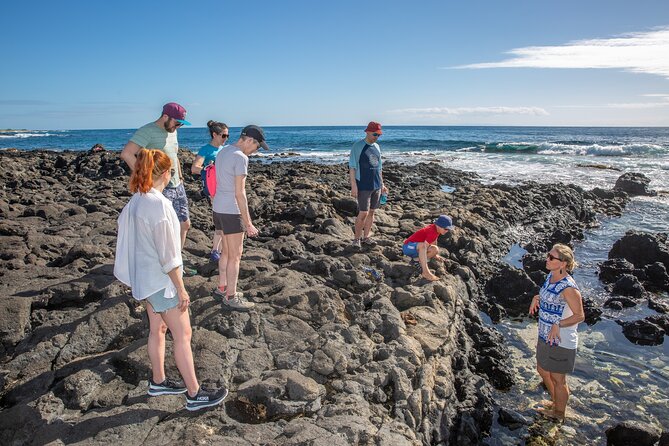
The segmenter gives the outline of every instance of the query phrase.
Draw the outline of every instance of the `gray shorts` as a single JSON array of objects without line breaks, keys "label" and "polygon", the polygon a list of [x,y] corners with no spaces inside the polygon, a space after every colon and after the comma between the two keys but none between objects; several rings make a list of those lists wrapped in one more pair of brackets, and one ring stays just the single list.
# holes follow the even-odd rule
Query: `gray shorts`
[{"label": "gray shorts", "polygon": [[574,370],[576,353],[576,349],[569,349],[553,345],[550,345],[541,339],[538,340],[536,352],[536,357],[538,365],[543,369],[550,372],[564,374],[572,373]]},{"label": "gray shorts", "polygon": [[216,231],[222,231],[226,235],[230,235],[245,232],[245,228],[240,214],[224,214],[213,212],[213,218]]},{"label": "gray shorts", "polygon": [[184,222],[189,220],[189,216],[188,201],[183,182],[174,188],[168,188],[166,187],[163,191],[163,195],[171,201],[174,209],[177,215],[180,222]]},{"label": "gray shorts", "polygon": [[170,299],[164,297],[165,289],[163,289],[149,296],[146,300],[150,303],[153,308],[153,313],[163,313],[177,306],[179,302],[178,297],[168,298]]},{"label": "gray shorts", "polygon": [[369,211],[370,208],[374,210],[379,208],[380,204],[381,189],[370,191],[364,190],[358,192],[357,198],[359,211],[364,212]]}]

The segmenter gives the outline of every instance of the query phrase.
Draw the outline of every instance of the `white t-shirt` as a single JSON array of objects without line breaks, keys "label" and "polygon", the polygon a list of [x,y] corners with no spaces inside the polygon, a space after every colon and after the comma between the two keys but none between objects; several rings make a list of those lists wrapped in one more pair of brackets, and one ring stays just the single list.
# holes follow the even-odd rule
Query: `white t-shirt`
[{"label": "white t-shirt", "polygon": [[246,176],[248,172],[248,156],[243,153],[239,148],[233,145],[227,145],[222,147],[216,156],[215,167],[216,165],[216,192],[212,204],[213,211],[217,213],[226,214],[241,214],[235,195],[235,178],[238,176]]},{"label": "white t-shirt", "polygon": [[114,268],[114,275],[122,282],[132,288],[132,294],[135,299],[142,300],[164,288],[166,298],[176,297],[176,288],[167,274],[176,267],[182,266],[180,224],[172,203],[161,193],[153,188],[145,194],[135,193],[122,211],[118,219],[118,235]]}]

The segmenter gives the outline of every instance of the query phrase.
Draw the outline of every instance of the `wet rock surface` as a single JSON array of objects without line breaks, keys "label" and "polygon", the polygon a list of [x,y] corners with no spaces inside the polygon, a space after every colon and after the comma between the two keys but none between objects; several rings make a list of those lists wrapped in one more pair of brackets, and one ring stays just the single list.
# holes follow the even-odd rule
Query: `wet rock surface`
[{"label": "wet rock surface", "polygon": [[[599,276],[603,283],[608,283],[607,288],[614,296],[605,301],[604,307],[617,311],[647,303],[648,308],[660,314],[666,314],[669,310],[669,303],[661,296],[669,290],[669,276],[666,271],[669,266],[669,246],[667,233],[656,233],[656,234],[628,231],[623,237],[615,242],[608,255],[609,259],[601,263]],[[663,323],[663,316],[650,316],[636,321],[619,322],[623,327],[623,333],[631,342],[641,345],[658,345],[664,343],[664,336],[669,333]]]},{"label": "wet rock surface", "polygon": [[660,438],[662,431],[654,426],[646,423],[631,421],[626,421],[606,430],[607,446],[627,446],[631,445],[638,446],[652,446],[656,444]]},{"label": "wet rock surface", "polygon": [[621,191],[633,196],[640,195],[653,196],[657,194],[656,192],[649,189],[650,179],[642,173],[630,173],[632,172],[621,175],[616,182],[614,188],[615,191]]},{"label": "wet rock surface", "polygon": [[[115,152],[0,153],[0,238],[3,248],[0,264],[0,343],[2,363],[0,373],[0,444],[88,443],[93,444],[195,443],[204,439],[213,444],[476,444],[483,440],[494,419],[492,388],[507,389],[514,385],[513,369],[500,334],[482,322],[479,309],[500,315],[526,313],[531,297],[545,277],[542,266],[513,272],[500,261],[516,240],[519,227],[528,253],[538,259],[554,243],[582,238],[583,230],[596,224],[597,213],[620,214],[627,198],[625,194],[588,192],[571,185],[482,186],[468,175],[430,163],[409,167],[388,163],[383,173],[390,190],[389,203],[377,212],[374,244],[360,249],[349,245],[356,202],[349,197],[347,166],[300,163],[250,164],[248,202],[260,236],[246,241],[239,288],[258,306],[249,314],[224,313],[210,293],[216,285],[216,269],[206,260],[213,228],[210,207],[195,182],[186,181],[193,225],[183,253],[200,274],[185,280],[192,303],[193,347],[199,380],[231,388],[225,410],[215,409],[193,415],[185,412],[183,396],[146,397],[149,364],[146,346],[148,327],[145,310],[112,275],[117,216],[132,194],[127,191],[127,170]],[[446,262],[430,264],[441,280],[431,284],[417,277],[400,250],[403,239],[443,212],[452,215],[457,228],[438,240]],[[167,372],[177,377],[168,336]],[[383,274],[379,281],[365,272],[367,267]],[[457,187],[454,193],[440,192],[443,183]],[[184,172],[194,157],[184,153]],[[504,282],[513,283],[514,293],[506,293]]]}]

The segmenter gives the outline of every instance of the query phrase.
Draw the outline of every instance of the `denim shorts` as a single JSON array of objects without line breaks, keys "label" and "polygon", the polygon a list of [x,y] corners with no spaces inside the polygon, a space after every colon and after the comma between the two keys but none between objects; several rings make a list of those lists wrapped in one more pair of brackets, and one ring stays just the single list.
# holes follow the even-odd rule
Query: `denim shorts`
[{"label": "denim shorts", "polygon": [[185,222],[189,220],[188,198],[187,197],[184,186],[182,181],[177,187],[173,188],[168,188],[166,187],[163,191],[163,195],[171,201],[174,209],[177,215],[180,222]]},{"label": "denim shorts", "polygon": [[163,289],[149,296],[146,300],[150,303],[153,308],[154,313],[163,313],[177,306],[179,302],[178,297],[169,298],[165,298],[165,289]]},{"label": "denim shorts", "polygon": [[419,256],[418,250],[418,246],[419,242],[410,242],[405,244],[404,243],[402,250],[404,255],[409,256],[413,258],[415,258]]}]

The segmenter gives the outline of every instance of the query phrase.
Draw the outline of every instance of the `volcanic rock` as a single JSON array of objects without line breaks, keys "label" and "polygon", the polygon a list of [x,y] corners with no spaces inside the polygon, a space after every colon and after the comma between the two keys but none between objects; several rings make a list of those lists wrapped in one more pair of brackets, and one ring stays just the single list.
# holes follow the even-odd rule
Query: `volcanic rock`
[{"label": "volcanic rock", "polygon": [[607,442],[607,446],[627,446],[631,445],[638,446],[653,446],[660,438],[662,431],[656,427],[647,423],[635,421],[625,421],[615,426],[606,429]]},{"label": "volcanic rock", "polygon": [[656,192],[649,189],[650,179],[643,174],[639,173],[625,173],[618,178],[614,186],[614,190],[626,192],[628,194],[632,196],[642,195],[653,196],[657,194]]}]

